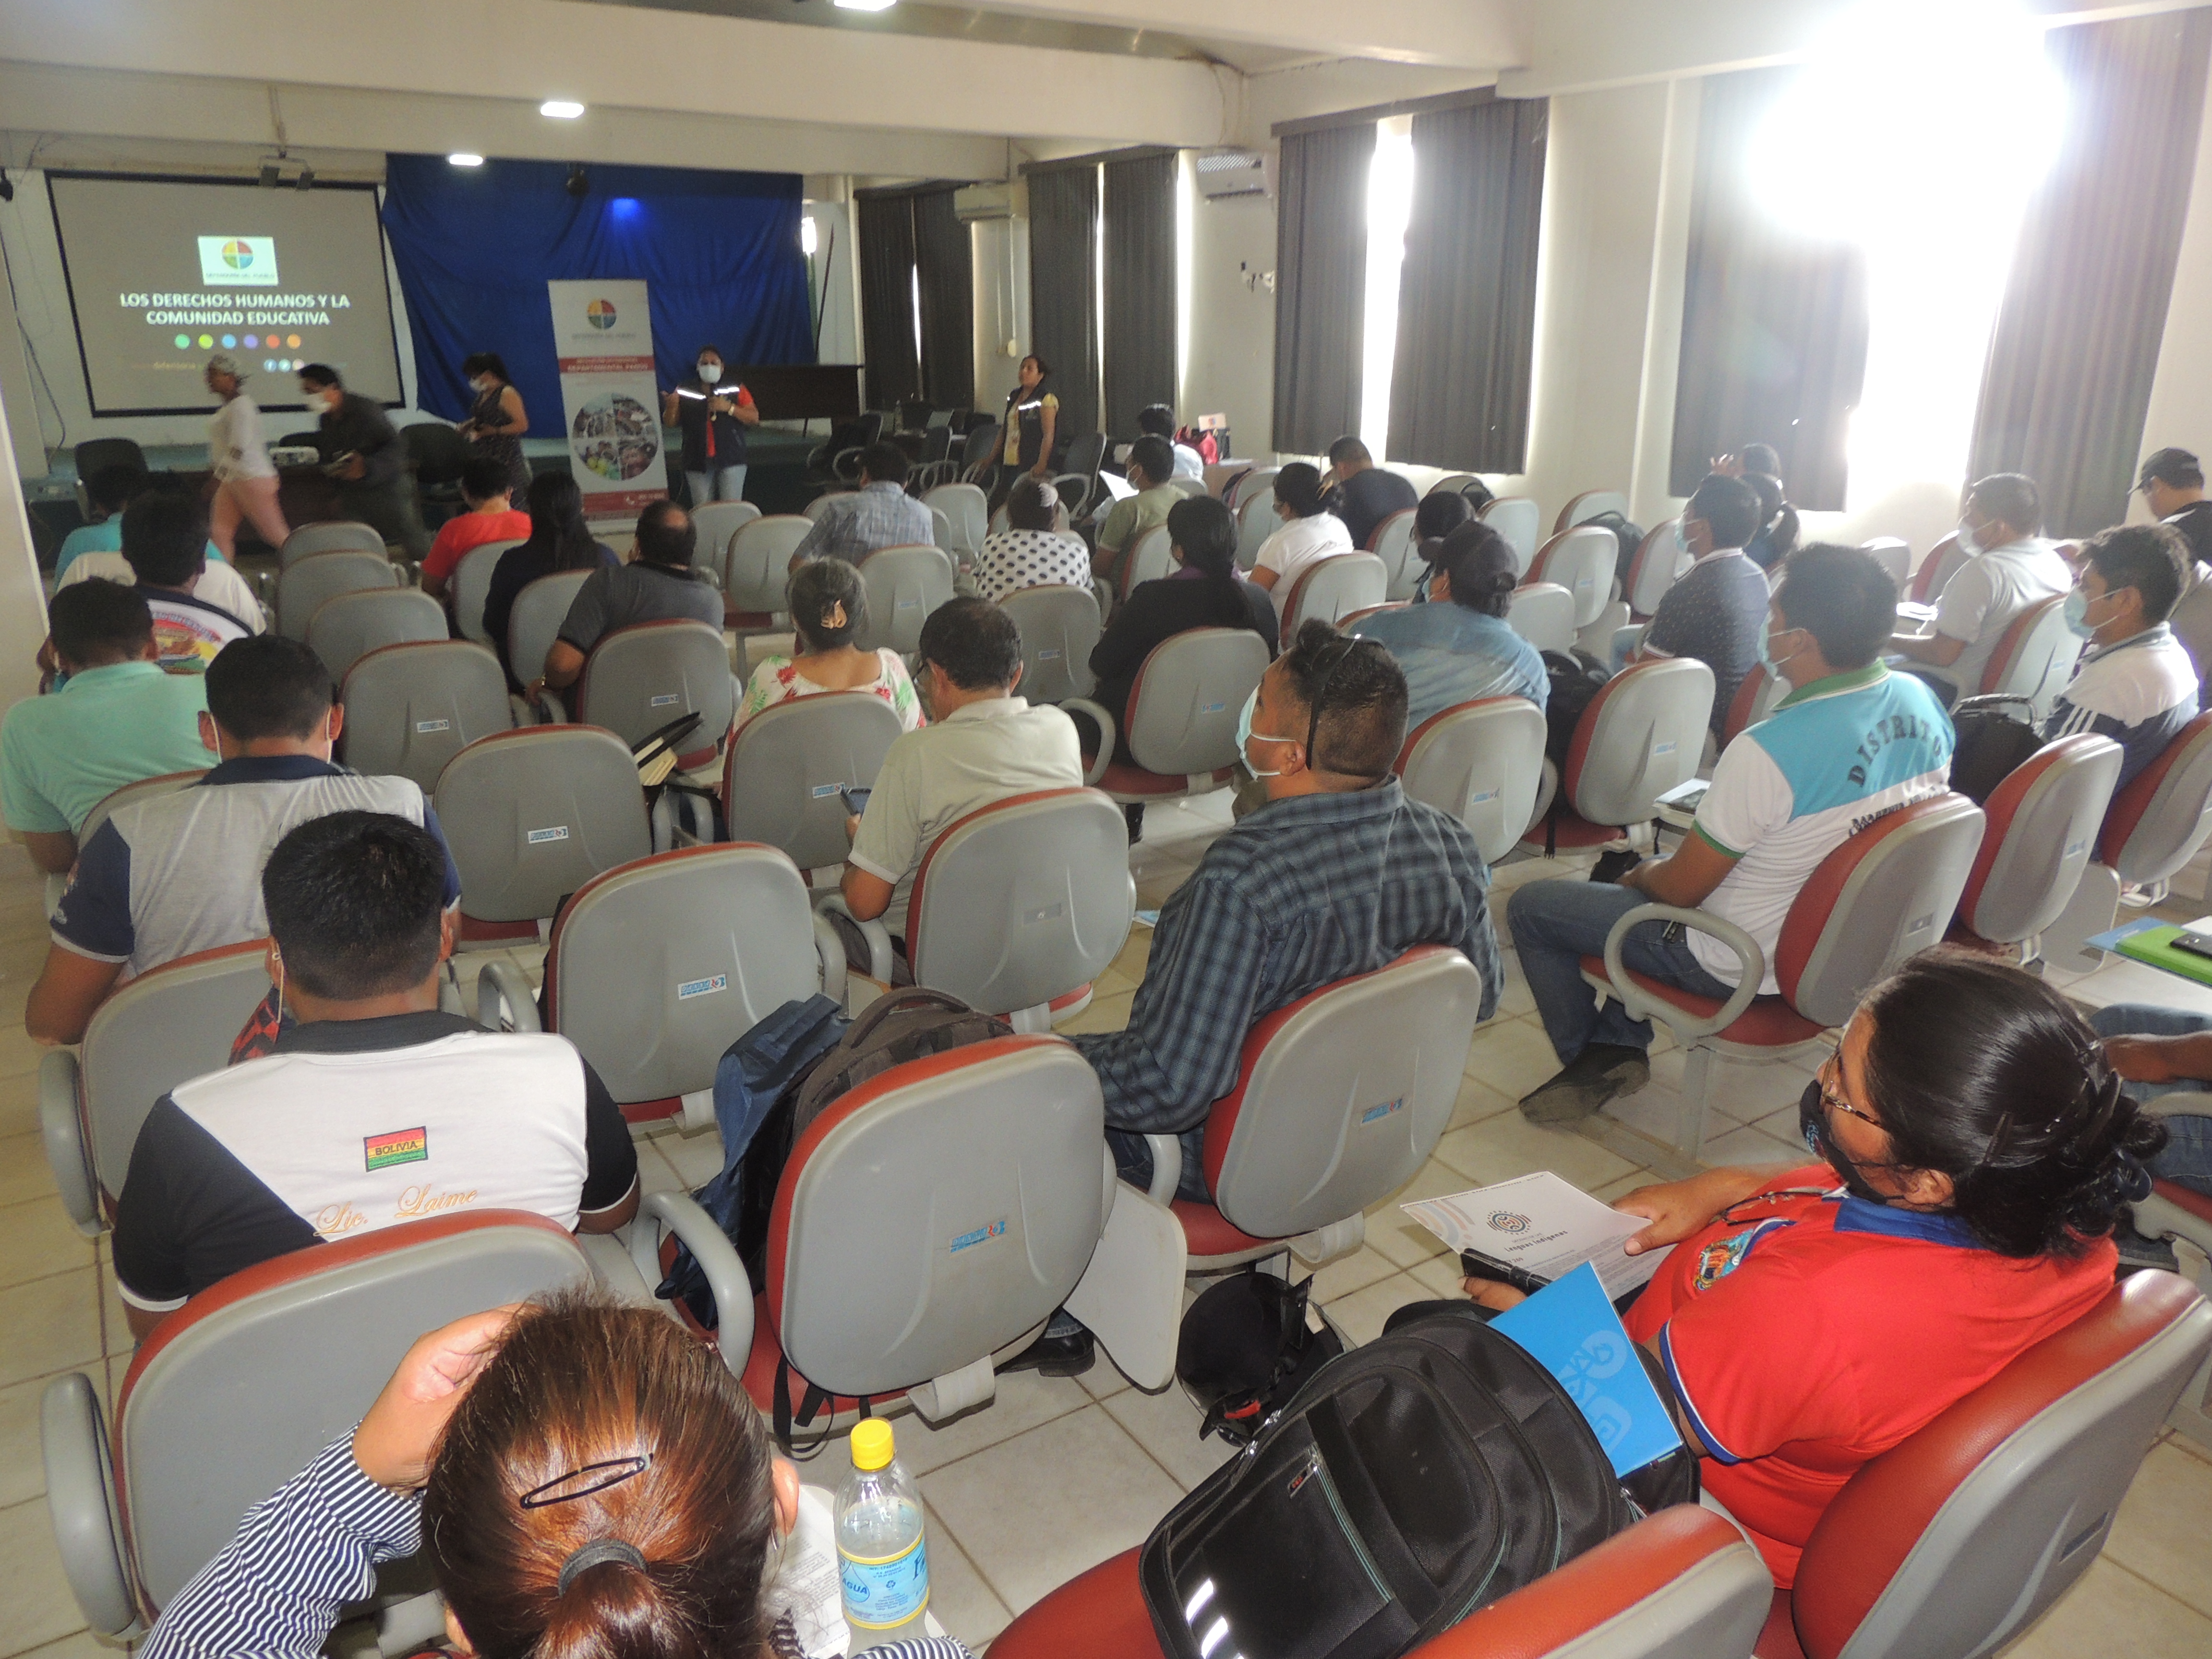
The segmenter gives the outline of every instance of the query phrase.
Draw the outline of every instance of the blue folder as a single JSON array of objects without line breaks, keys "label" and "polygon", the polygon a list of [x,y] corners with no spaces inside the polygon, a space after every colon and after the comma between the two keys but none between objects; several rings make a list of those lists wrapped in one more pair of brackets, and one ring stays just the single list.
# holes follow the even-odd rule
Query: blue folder
[{"label": "blue folder", "polygon": [[1492,1321],[1492,1328],[1508,1336],[1553,1373],[1581,1409],[1618,1474],[1625,1475],[1677,1449],[1683,1443],[1591,1264],[1586,1263]]}]

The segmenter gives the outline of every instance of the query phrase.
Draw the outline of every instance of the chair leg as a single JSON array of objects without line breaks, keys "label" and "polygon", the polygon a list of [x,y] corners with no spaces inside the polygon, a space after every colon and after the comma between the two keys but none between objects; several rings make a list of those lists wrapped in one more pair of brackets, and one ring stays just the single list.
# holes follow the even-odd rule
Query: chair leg
[{"label": "chair leg", "polygon": [[1685,1053],[1685,1064],[1675,1141],[1676,1149],[1692,1161],[1701,1161],[1702,1146],[1709,1115],[1713,1082],[1711,1069],[1716,1059],[1715,1052],[1703,1043],[1694,1043]]}]

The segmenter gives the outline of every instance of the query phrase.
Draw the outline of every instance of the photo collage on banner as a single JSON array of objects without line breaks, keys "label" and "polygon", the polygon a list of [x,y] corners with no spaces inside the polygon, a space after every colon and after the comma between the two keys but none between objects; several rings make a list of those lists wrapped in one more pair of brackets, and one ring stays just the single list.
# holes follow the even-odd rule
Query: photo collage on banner
[{"label": "photo collage on banner", "polygon": [[631,522],[646,505],[668,493],[646,282],[639,280],[556,281],[548,282],[573,473],[584,494],[586,515],[595,523]]}]

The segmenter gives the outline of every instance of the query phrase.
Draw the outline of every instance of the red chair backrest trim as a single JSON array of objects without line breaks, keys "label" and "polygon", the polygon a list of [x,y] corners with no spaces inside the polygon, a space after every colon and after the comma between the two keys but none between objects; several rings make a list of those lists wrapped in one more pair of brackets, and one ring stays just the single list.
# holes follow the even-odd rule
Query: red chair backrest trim
[{"label": "red chair backrest trim", "polygon": [[1389,515],[1378,521],[1361,550],[1374,552],[1378,550],[1383,536],[1389,527],[1400,518],[1414,516],[1416,509],[1401,509]]},{"label": "red chair backrest trim", "polygon": [[1288,1023],[1316,1000],[1340,988],[1452,948],[1437,944],[1413,946],[1371,973],[1350,975],[1318,988],[1260,1019],[1249,1030],[1240,1052],[1238,1075],[1231,1090],[1212,1103],[1205,1126],[1202,1160],[1209,1190],[1217,1185],[1253,1074],[1268,1043]]},{"label": "red chair backrest trim", "polygon": [[338,701],[343,703],[344,700],[344,689],[364,665],[374,659],[398,653],[444,649],[458,646],[472,647],[489,658],[495,667],[498,660],[489,647],[471,640],[449,638],[443,640],[401,641],[376,647],[362,653],[349,668],[341,686]]},{"label": "red chair backrest trim", "polygon": [[1844,839],[1823,859],[1794,899],[1777,942],[1774,966],[1781,994],[1793,1004],[1796,986],[1836,906],[1856,870],[1880,843],[1908,825],[1948,808],[1949,802],[1966,799],[1948,790],[1887,813]]},{"label": "red chair backrest trim", "polygon": [[2018,615],[2008,626],[1986,664],[1978,689],[1982,695],[1996,692],[2010,670],[2028,633],[2047,611],[2063,605],[2066,595],[2061,594],[2035,603]]},{"label": "red chair backrest trim", "polygon": [[[723,775],[718,791],[726,823],[730,820],[733,790],[735,749],[743,732],[756,720],[795,703],[813,703],[824,699],[843,697],[864,697],[880,702],[874,691],[866,690],[845,690],[817,693],[804,696],[787,698],[758,711],[751,718],[740,724],[734,722],[729,738]],[[743,713],[741,697],[738,713]]]},{"label": "red chair backrest trim", "polygon": [[2060,762],[2075,758],[2104,740],[2087,733],[2077,733],[2045,745],[2004,778],[1984,805],[1987,823],[1958,908],[1961,918],[1970,919],[2014,819],[2033,785]]},{"label": "red chair backrest trim", "polygon": [[[614,629],[600,637],[586,657],[574,685],[576,723],[592,724],[588,718],[588,693],[593,664],[598,660],[600,652],[614,641],[650,632],[702,624],[690,618],[659,618]],[[678,756],[678,768],[687,770],[708,763],[719,753],[730,728],[726,728],[722,732],[712,734],[712,741]],[[732,727],[737,704],[742,704],[742,695],[733,700]],[[703,730],[694,732],[695,737],[708,736]]]},{"label": "red chair backrest trim", "polygon": [[1952,534],[1939,540],[1913,574],[1909,588],[1909,598],[1913,603],[1928,604],[1937,572],[1957,544],[1956,534]]},{"label": "red chair backrest trim", "polygon": [[1061,1045],[1063,1039],[1036,1034],[992,1038],[897,1065],[851,1090],[820,1114],[794,1143],[778,1183],[769,1229],[766,1292],[772,1321],[780,1328],[783,1322],[783,1300],[791,1213],[798,1182],[807,1161],[836,1127],[892,1091],[998,1056],[1034,1048]]},{"label": "red chair backrest trim", "polygon": [[2099,837],[2098,859],[2107,866],[2117,866],[2121,854],[2168,774],[2191,743],[2212,727],[2212,712],[2206,712],[2191,720],[2159,754],[2127,786],[2117,793],[2106,813]]},{"label": "red chair backrest trim", "polygon": [[1409,732],[1394,765],[1394,773],[1401,776],[1421,739],[1446,718],[1465,710],[1528,701],[1516,697],[1500,696],[1474,700],[1449,706],[1431,715]]},{"label": "red chair backrest trim", "polygon": [[1953,1492],[2002,1444],[2047,1407],[2136,1352],[2187,1315],[2199,1297],[2191,1285],[2172,1274],[2146,1273],[2117,1285],[2075,1323],[2035,1343],[1987,1382],[1858,1471],[1830,1503],[1808,1541],[1793,1596],[1794,1620],[1808,1652],[1839,1653]]},{"label": "red chair backrest trim", "polygon": [[966,814],[950,823],[931,841],[917,866],[908,895],[908,956],[909,962],[917,958],[920,946],[917,927],[923,914],[922,898],[926,880],[937,852],[952,833],[980,817],[1018,805],[1058,797],[1098,793],[1081,785],[1029,792],[989,803]]}]

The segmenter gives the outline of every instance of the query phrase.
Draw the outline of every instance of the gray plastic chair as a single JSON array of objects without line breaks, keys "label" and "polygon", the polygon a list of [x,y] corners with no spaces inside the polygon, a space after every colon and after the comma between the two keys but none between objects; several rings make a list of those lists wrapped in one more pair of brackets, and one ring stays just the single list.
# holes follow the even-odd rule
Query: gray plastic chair
[{"label": "gray plastic chair", "polygon": [[1538,551],[1525,576],[1528,582],[1553,582],[1567,588],[1576,598],[1575,625],[1578,629],[1595,622],[1611,599],[1619,550],[1618,538],[1603,527],[1576,526],[1555,533]]},{"label": "gray plastic chair", "polygon": [[307,641],[336,682],[342,682],[359,658],[384,646],[449,640],[447,613],[436,599],[414,587],[343,593],[325,602],[309,621]]},{"label": "gray plastic chair", "polygon": [[137,1134],[155,1103],[176,1085],[227,1066],[233,1042],[269,988],[263,940],[253,940],[199,953],[162,965],[124,984],[94,1012],[78,1049],[54,1048],[42,1058],[39,1079],[41,1128],[46,1152],[69,1219],[88,1237],[103,1231],[124,1184]]},{"label": "gray plastic chair", "polygon": [[1623,595],[1634,618],[1645,620],[1654,615],[1668,591],[1689,568],[1694,557],[1676,545],[1674,535],[1678,520],[1671,518],[1653,527],[1642,540],[1632,560]]},{"label": "gray plastic chair", "polygon": [[536,579],[525,586],[516,598],[508,621],[508,663],[514,678],[526,687],[543,674],[546,659],[577,592],[592,573],[586,570],[560,571]]},{"label": "gray plastic chair", "polygon": [[926,503],[945,513],[950,520],[956,550],[971,558],[977,555],[988,532],[989,507],[983,491],[975,484],[949,483],[933,489],[922,498]]},{"label": "gray plastic chair", "polygon": [[483,624],[484,607],[499,558],[507,550],[523,544],[519,539],[483,544],[462,556],[448,586],[454,620],[465,638],[487,646],[493,643]]},{"label": "gray plastic chair", "polygon": [[[520,1212],[493,1209],[408,1223],[290,1253],[233,1276],[170,1316],[143,1346],[115,1401],[112,1464],[96,1387],[81,1372],[55,1379],[41,1399],[41,1431],[51,1518],[70,1586],[92,1629],[115,1638],[149,1624],[206,1562],[230,1543],[240,1518],[362,1416],[408,1349],[422,1334],[466,1315],[589,1279],[591,1270],[575,1239],[549,1220]],[[421,1640],[440,1627],[432,1597]]]},{"label": "gray plastic chair", "polygon": [[384,556],[387,546],[381,532],[370,526],[358,521],[332,521],[303,525],[293,529],[279,551],[280,568],[288,568],[304,557],[337,550],[363,550]]},{"label": "gray plastic chair", "polygon": [[756,843],[683,848],[625,865],[586,882],[565,906],[550,936],[544,994],[551,1028],[574,1042],[633,1121],[685,1114],[692,1122],[713,1122],[712,1091],[717,1061],[732,1041],[781,1006],[824,991],[843,1002],[844,947],[811,910],[802,876],[786,855]]},{"label": "gray plastic chair", "polygon": [[1543,711],[1524,698],[1504,696],[1462,703],[1438,712],[1408,733],[1395,767],[1406,793],[1461,820],[1477,840],[1486,863],[1494,864],[1513,850],[1534,813],[1543,778],[1547,729]]},{"label": "gray plastic chair", "polygon": [[1235,480],[1231,494],[1226,499],[1232,510],[1241,515],[1246,505],[1256,495],[1266,495],[1272,499],[1273,481],[1279,472],[1279,467],[1254,467],[1249,469]]},{"label": "gray plastic chair", "polygon": [[2063,609],[2065,595],[2055,595],[2030,607],[2012,621],[1987,664],[1979,687],[1980,695],[2012,695],[2027,699],[2037,721],[2047,719],[2058,696],[2070,678],[2084,643],[2069,629]]},{"label": "gray plastic chair", "polygon": [[1236,509],[1239,532],[1239,544],[1236,556],[1240,568],[1248,572],[1255,567],[1259,551],[1268,537],[1282,526],[1276,513],[1271,472],[1266,487],[1240,492],[1240,501]]},{"label": "gray plastic chair", "polygon": [[276,609],[279,630],[285,636],[305,643],[312,618],[323,605],[343,593],[392,589],[401,584],[404,574],[380,550],[351,550],[316,553],[283,568],[277,580]]},{"label": "gray plastic chair", "polygon": [[762,516],[761,509],[752,502],[718,501],[693,507],[690,511],[696,534],[694,568],[712,569],[717,580],[726,580],[727,571],[727,551],[731,540],[745,524],[757,521]]},{"label": "gray plastic chair", "polygon": [[1625,494],[1617,490],[1601,489],[1583,492],[1573,496],[1562,508],[1553,526],[1554,534],[1561,533],[1609,511],[1626,518],[1629,503]]},{"label": "gray plastic chair", "polygon": [[[630,750],[614,734],[596,727],[567,725],[526,727],[471,742],[448,763],[438,780],[434,805],[461,875],[465,933],[471,937],[507,936],[536,931],[496,924],[535,924],[553,915],[560,902],[599,874],[653,851],[642,787]],[[490,930],[470,928],[471,922],[495,925]]]},{"label": "gray plastic chair", "polygon": [[1710,720],[1713,694],[1712,671],[1702,661],[1685,657],[1634,663],[1607,683],[1584,712],[1560,782],[1559,799],[1580,823],[1555,826],[1560,845],[1589,845],[1612,840],[1627,831],[1633,844],[1648,847],[1657,797],[1687,782],[1697,772]]},{"label": "gray plastic chair", "polygon": [[1088,697],[1097,684],[1087,660],[1103,634],[1098,602],[1093,590],[1055,584],[1024,587],[1006,593],[999,606],[1014,619],[1023,643],[1024,672],[1018,691],[1032,704],[1059,703],[1073,697]]},{"label": "gray plastic chair", "polygon": [[836,489],[824,492],[808,502],[803,510],[804,516],[811,522],[818,522],[822,515],[833,501],[854,493],[852,489]]},{"label": "gray plastic chair", "polygon": [[1410,599],[1417,588],[1425,567],[1414,553],[1415,511],[1409,509],[1392,514],[1382,521],[1370,540],[1370,550],[1383,562],[1386,576],[1386,597],[1390,599]]},{"label": "gray plastic chair", "polygon": [[1897,586],[1901,596],[1905,591],[1911,568],[1911,548],[1907,542],[1898,537],[1881,537],[1869,539],[1861,544],[1862,550],[1874,556]]},{"label": "gray plastic chair", "polygon": [[1576,636],[1574,594],[1556,582],[1522,583],[1509,596],[1506,619],[1512,629],[1540,651],[1566,652],[1572,647]]},{"label": "gray plastic chair", "polygon": [[1517,572],[1525,579],[1540,538],[1541,514],[1534,499],[1523,496],[1497,497],[1477,512],[1477,517],[1499,532],[1516,553]]},{"label": "gray plastic chair", "polygon": [[841,788],[871,787],[891,744],[902,734],[900,718],[883,699],[867,691],[845,691],[796,698],[765,709],[737,728],[723,765],[723,814],[732,841],[763,843],[785,853],[802,871],[842,865],[850,849]]},{"label": "gray plastic chair", "polygon": [[2123,884],[2136,887],[2148,902],[2155,902],[2167,892],[2169,882],[2212,836],[2212,714],[2201,714],[2190,721],[2152,762],[2114,796],[2097,836],[2095,860],[2085,871],[2063,916],[2046,930],[2045,945],[2051,962],[2070,969],[2100,965],[2105,958],[2097,951],[2076,959],[2088,939],[2113,927]]},{"label": "gray plastic chair", "polygon": [[[1227,1267],[1279,1253],[1286,1240],[1324,1235],[1306,1255],[1310,1261],[1351,1252],[1362,1242],[1364,1212],[1405,1185],[1425,1164],[1447,1127],[1458,1096],[1483,992],[1480,974],[1462,954],[1448,947],[1425,945],[1407,951],[1382,969],[1335,981],[1265,1017],[1245,1038],[1237,1086],[1212,1106],[1206,1163],[1212,1204],[1178,1204],[1194,1269]],[[1168,1202],[1181,1173],[1180,1142],[1172,1135],[1148,1135],[1155,1160],[1151,1196]]]},{"label": "gray plastic chair", "polygon": [[1478,476],[1468,472],[1460,471],[1443,474],[1433,482],[1424,494],[1424,497],[1443,494],[1461,494],[1468,484],[1480,483]]},{"label": "gray plastic chair", "polygon": [[1164,523],[1140,535],[1123,559],[1117,600],[1124,603],[1135,588],[1145,581],[1172,576],[1176,568],[1172,558],[1172,538]]},{"label": "gray plastic chair", "polygon": [[1238,756],[1237,729],[1243,706],[1257,687],[1269,664],[1267,643],[1246,629],[1201,629],[1177,634],[1155,647],[1138,671],[1124,713],[1134,767],[1114,760],[1118,724],[1104,708],[1084,699],[1071,699],[1062,708],[1084,713],[1103,734],[1102,744],[1088,763],[1085,782],[1125,804],[1206,793],[1227,784]]},{"label": "gray plastic chair", "polygon": [[787,600],[790,560],[813,526],[801,515],[770,515],[744,525],[733,536],[726,550],[724,577],[726,622],[743,633],[764,631],[780,618]]},{"label": "gray plastic chair", "polygon": [[[82,848],[116,811],[127,805],[191,787],[204,776],[208,768],[163,775],[125,784],[100,799],[88,813],[77,832],[77,843]],[[216,763],[214,756],[210,756],[210,767]]]},{"label": "gray plastic chair", "polygon": [[503,674],[495,656],[486,647],[466,641],[444,639],[386,647],[358,658],[344,678],[340,699],[346,713],[339,747],[344,764],[366,774],[405,776],[431,794],[446,764],[463,748],[477,739],[513,729],[514,717]]},{"label": "gray plastic chair", "polygon": [[1297,579],[1281,604],[1280,641],[1283,648],[1290,648],[1304,621],[1316,619],[1334,624],[1343,617],[1386,602],[1389,580],[1384,562],[1374,554],[1356,552],[1333,556],[1311,565]]},{"label": "gray plastic chair", "polygon": [[952,565],[948,556],[935,546],[904,545],[880,549],[871,554],[860,567],[867,605],[867,620],[854,643],[863,651],[889,647],[905,656],[918,647],[922,624],[933,611],[954,597]]},{"label": "gray plastic chair", "polygon": [[1135,894],[1123,815],[1115,802],[1096,789],[1072,788],[1018,795],[968,814],[942,830],[922,857],[912,885],[907,939],[915,983],[952,993],[976,1008],[1008,1016],[1017,1030],[1049,1032],[1051,1003],[1093,982],[1119,955],[1134,916]]},{"label": "gray plastic chair", "polygon": [[1949,580],[1969,559],[1954,532],[1939,540],[1915,570],[1909,588],[1899,595],[1901,599],[1929,605],[1936,604]]},{"label": "gray plastic chair", "polygon": [[1959,919],[1974,935],[1996,944],[2021,946],[2022,963],[2033,962],[2040,955],[2039,935],[2064,913],[2094,853],[2098,832],[2108,810],[2124,757],[2118,745],[2102,737],[2080,732],[2047,744],[2004,778],[1984,803],[1988,828],[1960,905]]},{"label": "gray plastic chair", "polygon": [[711,763],[735,719],[738,688],[729,668],[729,653],[720,629],[694,620],[659,620],[618,629],[600,638],[589,654],[572,693],[576,721],[611,730],[633,749],[659,728],[685,714],[698,713],[702,718],[677,759],[679,769],[689,770]]}]

